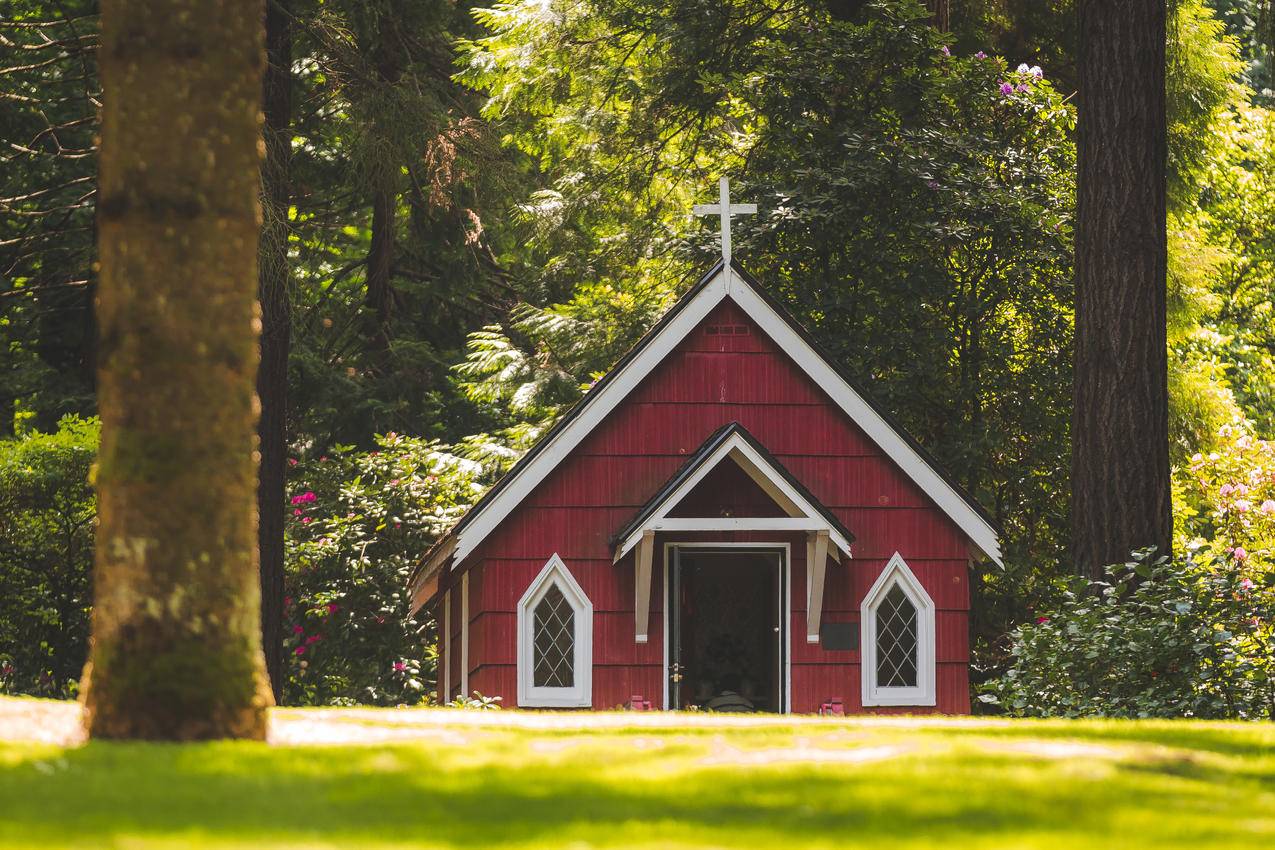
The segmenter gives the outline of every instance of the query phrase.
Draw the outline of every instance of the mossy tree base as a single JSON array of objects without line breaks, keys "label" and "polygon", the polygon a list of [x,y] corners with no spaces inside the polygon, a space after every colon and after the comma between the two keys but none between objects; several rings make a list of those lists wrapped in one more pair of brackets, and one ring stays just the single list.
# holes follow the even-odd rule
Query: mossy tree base
[{"label": "mossy tree base", "polygon": [[261,0],[104,0],[100,62],[104,93],[99,192],[99,285],[101,450],[97,476],[99,503],[93,632],[84,686],[87,728],[92,737],[188,740],[225,737],[264,738],[270,695],[261,654],[257,559],[255,378],[258,361],[257,261],[261,83],[264,60]]}]

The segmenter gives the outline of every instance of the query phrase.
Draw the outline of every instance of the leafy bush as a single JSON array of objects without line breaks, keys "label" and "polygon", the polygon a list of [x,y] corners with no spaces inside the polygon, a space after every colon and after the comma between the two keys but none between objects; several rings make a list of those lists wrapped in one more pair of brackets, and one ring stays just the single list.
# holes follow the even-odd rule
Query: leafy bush
[{"label": "leafy bush", "polygon": [[378,449],[364,453],[341,447],[317,459],[293,462],[286,534],[286,649],[290,665],[283,697],[290,704],[413,704],[427,699],[437,660],[429,631],[433,624],[409,614],[408,577],[433,542],[480,493],[485,466],[452,454],[438,443],[389,434],[378,439]]},{"label": "leafy bush", "polygon": [[53,433],[29,432],[11,441],[0,441],[0,693],[61,697],[74,696],[86,655],[94,543],[96,500],[89,480],[98,445],[99,422],[67,416]]},{"label": "leafy bush", "polygon": [[1016,715],[1063,715],[1241,717],[1275,719],[1275,443],[1255,439],[1244,422],[1225,425],[1218,434],[1224,451],[1195,456],[1175,475],[1176,545],[1180,553],[1171,559],[1139,552],[1131,562],[1109,567],[1105,582],[1076,581],[1052,614],[1020,626],[1013,632],[1012,665],[1002,677],[989,683],[982,697]]}]

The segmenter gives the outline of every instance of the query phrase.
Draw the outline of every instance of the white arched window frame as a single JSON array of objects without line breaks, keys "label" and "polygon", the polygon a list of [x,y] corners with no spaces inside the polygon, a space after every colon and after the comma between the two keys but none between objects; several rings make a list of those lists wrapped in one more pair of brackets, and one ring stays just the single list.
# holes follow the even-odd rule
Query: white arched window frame
[{"label": "white arched window frame", "polygon": [[[861,606],[861,664],[862,702],[863,706],[934,706],[936,702],[935,677],[935,610],[933,601],[900,554],[896,552],[865,597]],[[916,610],[916,667],[915,684],[911,686],[893,686],[878,681],[879,648],[877,634],[882,602],[896,585]]]},{"label": "white arched window frame", "polygon": [[[555,552],[520,600],[517,607],[518,705],[525,707],[592,707],[592,637],[593,605],[559,556]],[[536,609],[555,587],[572,610],[572,674],[569,686],[546,686],[536,684],[535,672],[537,660],[536,630],[537,626]]]}]

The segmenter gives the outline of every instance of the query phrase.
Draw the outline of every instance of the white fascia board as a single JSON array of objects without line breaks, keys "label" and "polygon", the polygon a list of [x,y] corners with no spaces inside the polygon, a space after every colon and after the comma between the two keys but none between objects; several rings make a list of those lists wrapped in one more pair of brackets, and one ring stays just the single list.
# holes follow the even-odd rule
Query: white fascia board
[{"label": "white fascia board", "polygon": [[[745,530],[827,530],[831,539],[840,550],[850,556],[850,544],[795,487],[740,435],[736,432],[727,439],[684,481],[661,502],[653,513],[620,544],[614,559],[619,559],[641,539],[643,531],[695,530],[712,531]],[[729,457],[754,479],[762,478],[768,489],[773,488],[804,516],[784,518],[747,517],[712,519],[671,519],[666,516],[699,483],[714,469]]]},{"label": "white fascia board", "polygon": [[772,307],[749,286],[737,286],[731,293],[732,299],[767,333],[780,349],[789,355],[842,409],[957,525],[983,554],[1003,567],[999,542],[994,528],[976,512],[958,492],[883,418]]},{"label": "white fascia board", "polygon": [[571,422],[552,438],[551,442],[461,531],[454,556],[454,563],[459,563],[509,514],[530,494],[533,490],[679,344],[726,296],[725,275],[720,272],[652,339],[597,393],[586,396],[584,406]]}]

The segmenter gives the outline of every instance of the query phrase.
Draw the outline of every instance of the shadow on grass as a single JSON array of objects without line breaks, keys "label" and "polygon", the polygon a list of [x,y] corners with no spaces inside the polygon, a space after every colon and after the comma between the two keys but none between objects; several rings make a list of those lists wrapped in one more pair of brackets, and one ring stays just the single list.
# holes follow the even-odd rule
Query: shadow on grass
[{"label": "shadow on grass", "polygon": [[[0,846],[115,846],[119,838],[169,840],[182,847],[321,843],[333,846],[563,846],[576,841],[598,846],[704,846],[1005,847],[1221,847],[1275,840],[1275,820],[1238,824],[1229,813],[1236,791],[1221,775],[1184,763],[1167,772],[1129,769],[1108,763],[1061,763],[958,750],[927,752],[860,765],[793,763],[705,766],[706,742],[645,748],[603,739],[557,750],[537,748],[525,738],[493,736],[472,747],[269,748],[260,745],[227,743],[188,746],[96,743],[71,751],[32,750],[29,757],[0,762]],[[1275,800],[1261,792],[1245,805],[1271,808]]]}]

